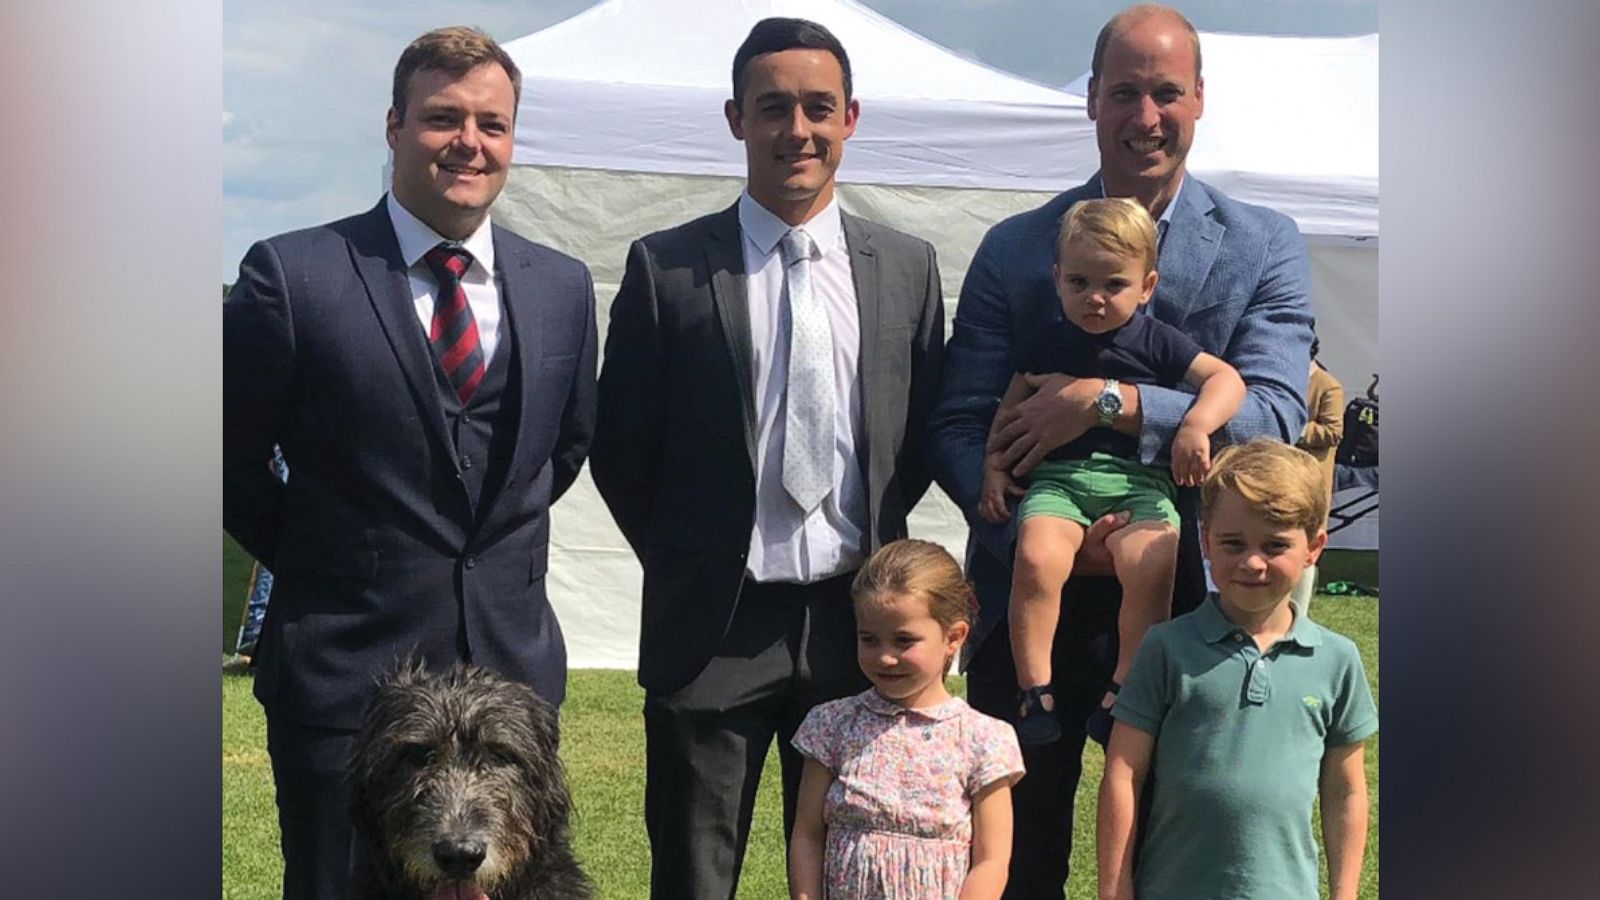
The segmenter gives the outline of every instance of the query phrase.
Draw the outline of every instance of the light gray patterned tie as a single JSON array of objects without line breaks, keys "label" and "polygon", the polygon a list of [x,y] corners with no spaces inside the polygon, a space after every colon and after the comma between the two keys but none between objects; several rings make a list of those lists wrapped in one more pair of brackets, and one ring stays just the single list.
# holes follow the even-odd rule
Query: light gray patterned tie
[{"label": "light gray patterned tie", "polygon": [[782,484],[801,509],[808,513],[817,507],[833,488],[833,473],[835,385],[831,326],[821,298],[814,292],[811,274],[812,239],[802,230],[792,229],[783,236],[781,246],[791,321],[787,389]]}]

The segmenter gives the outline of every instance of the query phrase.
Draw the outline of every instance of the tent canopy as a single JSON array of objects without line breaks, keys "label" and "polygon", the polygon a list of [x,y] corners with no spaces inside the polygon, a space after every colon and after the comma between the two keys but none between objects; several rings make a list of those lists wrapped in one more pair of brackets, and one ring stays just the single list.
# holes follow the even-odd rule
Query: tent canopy
[{"label": "tent canopy", "polygon": [[744,176],[743,148],[731,138],[721,109],[731,94],[731,60],[754,23],[769,16],[793,16],[820,22],[834,32],[848,51],[862,116],[839,173],[840,182],[901,185],[1053,191],[1093,173],[1093,143],[1070,152],[1041,153],[1035,139],[1084,140],[1082,99],[960,57],[851,0],[606,0],[573,18],[504,45],[524,73],[515,156],[518,164],[647,173]]}]

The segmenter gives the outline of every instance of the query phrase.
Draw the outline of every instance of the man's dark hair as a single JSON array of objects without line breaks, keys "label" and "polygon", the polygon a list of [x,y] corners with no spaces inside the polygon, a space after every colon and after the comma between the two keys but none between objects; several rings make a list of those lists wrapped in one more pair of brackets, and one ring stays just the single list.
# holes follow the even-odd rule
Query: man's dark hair
[{"label": "man's dark hair", "polygon": [[843,74],[844,101],[849,102],[853,96],[851,70],[847,54],[839,40],[823,25],[807,20],[796,18],[770,17],[756,23],[735,54],[732,69],[733,99],[736,107],[743,109],[745,71],[751,60],[760,55],[794,49],[822,50],[831,53],[838,61]]}]

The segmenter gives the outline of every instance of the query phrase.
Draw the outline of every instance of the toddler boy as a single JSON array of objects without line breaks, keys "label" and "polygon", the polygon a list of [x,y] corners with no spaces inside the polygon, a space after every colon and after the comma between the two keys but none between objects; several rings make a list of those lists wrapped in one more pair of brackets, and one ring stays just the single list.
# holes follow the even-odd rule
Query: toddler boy
[{"label": "toddler boy", "polygon": [[[1104,744],[1112,726],[1108,710],[1145,631],[1169,617],[1179,535],[1174,484],[1197,486],[1209,467],[1210,435],[1238,412],[1246,389],[1237,371],[1178,329],[1142,312],[1158,283],[1156,225],[1142,205],[1126,197],[1079,201],[1063,216],[1053,274],[1065,318],[1019,349],[1017,369],[992,427],[979,512],[992,523],[1008,521],[1007,497],[1023,495],[1008,619],[1022,702],[1016,730],[1023,745],[1049,744],[1061,736],[1051,691],[1051,649],[1059,618],[1060,597],[1089,524],[1106,513],[1130,512],[1130,522],[1106,540],[1123,593],[1118,621],[1119,659],[1100,709],[1086,723],[1089,736]],[[1032,393],[1038,377],[1052,373],[1103,380],[1097,426],[1053,451],[1027,475],[1027,492],[1015,481],[1000,454],[1009,412]],[[1121,417],[1123,384],[1188,385],[1199,392],[1172,441],[1172,474],[1140,463],[1137,425]]]}]

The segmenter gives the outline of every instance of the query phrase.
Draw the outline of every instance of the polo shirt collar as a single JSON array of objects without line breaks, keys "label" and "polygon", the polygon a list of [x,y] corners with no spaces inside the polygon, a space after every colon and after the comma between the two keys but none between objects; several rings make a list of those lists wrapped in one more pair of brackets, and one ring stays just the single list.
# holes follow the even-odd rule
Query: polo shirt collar
[{"label": "polo shirt collar", "polygon": [[861,695],[863,706],[871,712],[888,717],[904,715],[909,718],[916,717],[937,721],[948,719],[959,714],[965,702],[958,697],[953,697],[942,703],[932,707],[914,709],[901,706],[881,696],[876,689],[869,689]]},{"label": "polo shirt collar", "polygon": [[[1196,624],[1203,639],[1209,643],[1217,643],[1228,639],[1236,633],[1243,634],[1243,630],[1231,622],[1220,612],[1217,593],[1211,593],[1194,613]],[[1320,632],[1302,615],[1296,612],[1289,629],[1277,644],[1293,644],[1308,648],[1322,644]]]},{"label": "polo shirt collar", "polygon": [[[773,253],[779,242],[792,227],[755,201],[747,191],[741,194],[738,204],[738,216],[741,229],[746,238],[764,256]],[[803,230],[811,237],[819,258],[840,245],[843,238],[841,214],[836,196],[816,215],[801,225],[793,227]]]}]

